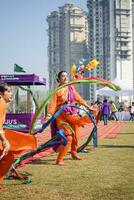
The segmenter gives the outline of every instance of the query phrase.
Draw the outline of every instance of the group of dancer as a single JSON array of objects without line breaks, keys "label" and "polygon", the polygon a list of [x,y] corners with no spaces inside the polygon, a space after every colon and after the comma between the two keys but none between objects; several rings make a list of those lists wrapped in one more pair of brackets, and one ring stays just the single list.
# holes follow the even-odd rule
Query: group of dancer
[{"label": "group of dancer", "polygon": [[[45,120],[47,120],[58,110],[64,105],[68,105],[59,116],[55,120],[57,128],[63,130],[66,137],[67,143],[66,145],[60,145],[58,149],[58,155],[56,160],[56,164],[61,166],[64,165],[64,159],[70,147],[71,147],[71,158],[77,160],[81,160],[81,156],[78,156],[77,152],[79,137],[78,128],[87,124],[90,123],[90,119],[85,115],[81,116],[77,114],[77,108],[70,106],[75,105],[76,101],[79,105],[83,105],[87,110],[91,110],[96,113],[96,110],[93,110],[87,103],[79,94],[76,90],[74,85],[68,85],[57,91],[54,95],[51,101],[48,106],[47,115]],[[37,148],[35,137],[31,135],[18,132],[13,134],[14,135],[12,138],[8,139],[8,132],[14,132],[11,130],[6,133],[3,129],[3,125],[5,120],[6,112],[6,108],[7,104],[11,101],[13,95],[10,86],[5,83],[0,83],[0,106],[1,110],[0,115],[0,139],[1,143],[0,150],[0,183],[12,165],[14,160],[14,153],[18,151],[26,149],[29,150],[33,150]],[[67,71],[60,71],[57,77],[57,81],[59,82],[59,85],[61,85],[69,83],[69,79]],[[0,186],[0,190],[8,189],[1,184]],[[12,140],[16,141],[16,145],[15,148],[12,144]],[[19,138],[21,139],[21,145],[19,142]],[[18,137],[14,137],[17,135]],[[29,141],[29,146],[28,144]]]}]

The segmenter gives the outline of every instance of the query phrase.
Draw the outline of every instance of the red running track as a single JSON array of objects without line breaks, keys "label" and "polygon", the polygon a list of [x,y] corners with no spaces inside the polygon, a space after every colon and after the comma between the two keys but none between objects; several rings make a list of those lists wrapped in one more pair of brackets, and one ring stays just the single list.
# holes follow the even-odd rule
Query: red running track
[{"label": "red running track", "polygon": [[[117,137],[118,133],[119,134],[124,123],[122,122],[120,122],[110,121],[107,126],[106,124],[104,127],[103,122],[99,122],[97,126],[98,128],[98,139],[104,138],[108,139],[112,139]],[[81,127],[79,131],[80,135],[80,140],[86,139],[89,135],[90,134],[93,127],[93,125],[88,125],[90,126],[86,126],[83,128]],[[39,145],[50,139],[51,135],[50,137],[50,130],[45,130],[43,134],[37,134],[37,139],[38,145]],[[45,157],[45,155],[43,154],[50,155],[54,152],[53,151],[51,148],[47,150],[47,151],[39,153],[40,155],[41,157],[41,155]],[[38,155],[37,156],[38,158]]]},{"label": "red running track", "polygon": [[[110,121],[109,120],[108,125],[104,125],[103,122],[99,122],[97,126],[98,130],[98,140],[103,139],[101,138],[108,139],[113,139],[117,137],[117,136],[120,132],[122,127],[123,127],[124,123],[120,121]],[[25,163],[32,162],[38,160],[39,160],[44,157],[47,157],[53,154],[54,152],[52,148],[49,148],[37,154],[33,157],[26,160],[22,163],[21,164],[22,167]],[[38,134],[36,135],[38,147],[41,144],[45,143],[47,141],[51,138],[50,130],[48,127],[47,130],[44,131],[44,133]],[[83,140],[87,138],[91,132],[93,125],[91,124],[89,125],[84,127],[80,127],[79,132],[80,140]]]}]

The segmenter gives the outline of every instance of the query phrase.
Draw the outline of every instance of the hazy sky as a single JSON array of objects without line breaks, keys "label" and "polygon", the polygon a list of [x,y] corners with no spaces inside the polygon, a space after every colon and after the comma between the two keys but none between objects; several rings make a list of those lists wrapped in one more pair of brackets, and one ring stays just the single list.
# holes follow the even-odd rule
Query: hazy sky
[{"label": "hazy sky", "polygon": [[0,0],[0,73],[13,73],[14,63],[15,63],[23,67],[29,73],[35,73],[41,75],[45,77],[47,68],[47,48],[48,42],[47,31],[47,24],[46,19],[48,14],[52,11],[57,10],[58,12],[58,6],[62,6],[66,3],[75,3],[86,11],[87,0]]}]

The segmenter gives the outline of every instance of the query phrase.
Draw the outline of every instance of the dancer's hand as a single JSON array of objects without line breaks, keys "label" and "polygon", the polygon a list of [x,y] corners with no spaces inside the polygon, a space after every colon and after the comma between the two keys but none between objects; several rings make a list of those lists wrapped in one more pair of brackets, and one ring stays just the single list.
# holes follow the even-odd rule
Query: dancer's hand
[{"label": "dancer's hand", "polygon": [[0,157],[0,160],[5,156],[7,155],[10,148],[10,142],[9,144],[8,140],[4,140],[2,143],[3,147],[3,151]]},{"label": "dancer's hand", "polygon": [[94,113],[94,109],[92,108],[93,107],[88,105],[87,108],[92,115]]},{"label": "dancer's hand", "polygon": [[44,118],[44,122],[47,122],[51,117],[51,115],[47,114],[48,115]]}]

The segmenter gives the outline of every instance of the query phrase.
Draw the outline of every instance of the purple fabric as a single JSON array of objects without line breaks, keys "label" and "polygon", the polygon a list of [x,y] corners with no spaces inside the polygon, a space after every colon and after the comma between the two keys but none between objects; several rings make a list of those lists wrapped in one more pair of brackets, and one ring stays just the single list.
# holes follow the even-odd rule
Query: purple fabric
[{"label": "purple fabric", "polygon": [[74,102],[75,98],[75,95],[72,87],[70,86],[68,86],[68,99],[67,99],[70,103]]},{"label": "purple fabric", "polygon": [[[58,130],[56,122],[56,120],[53,120],[50,126],[51,128],[51,137],[53,138],[56,134]],[[56,152],[57,152],[57,147],[58,149],[59,145],[55,145],[51,148]],[[57,139],[57,141],[61,141],[59,140]]]},{"label": "purple fabric", "polygon": [[102,104],[101,110],[102,108],[102,114],[109,115],[110,113],[110,107],[109,103],[105,102]]},{"label": "purple fabric", "polygon": [[[72,87],[70,86],[68,86],[68,96],[66,101],[67,105],[69,105],[73,102],[75,101],[75,95]],[[66,109],[65,107],[64,112],[66,112],[72,115],[75,114],[77,114],[77,109],[76,108],[69,107],[67,108]]]},{"label": "purple fabric", "polygon": [[55,135],[58,130],[56,122],[56,120],[53,120],[50,126],[51,128],[51,135],[52,137],[55,136]]},{"label": "purple fabric", "polygon": [[56,120],[53,120],[50,126],[51,128],[51,135],[52,137],[56,135],[55,134],[58,130],[56,122]]}]

